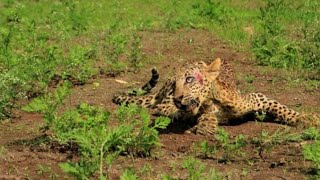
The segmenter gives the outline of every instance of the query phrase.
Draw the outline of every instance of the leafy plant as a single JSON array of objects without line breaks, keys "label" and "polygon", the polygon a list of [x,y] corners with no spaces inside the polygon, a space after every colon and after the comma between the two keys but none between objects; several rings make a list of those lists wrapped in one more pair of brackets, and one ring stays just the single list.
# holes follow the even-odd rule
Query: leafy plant
[{"label": "leafy plant", "polygon": [[256,36],[252,43],[252,48],[255,55],[260,65],[271,65],[271,66],[288,68],[294,66],[302,67],[298,60],[297,62],[297,57],[299,53],[298,48],[294,42],[287,41],[284,37],[285,32],[280,19],[285,5],[283,0],[277,0],[275,1],[271,0],[267,0],[267,3],[265,7],[260,8],[260,12],[259,19],[261,23],[261,33]]},{"label": "leafy plant", "polygon": [[70,93],[70,83],[66,82],[61,86],[56,89],[55,92],[46,94],[43,96],[38,97],[34,99],[33,100],[33,101],[26,106],[25,106],[21,109],[28,112],[40,112],[42,115],[46,123],[44,130],[52,129],[53,127],[52,125],[56,123],[59,119],[58,118],[58,110],[61,106],[63,104],[64,100]]},{"label": "leafy plant", "polygon": [[120,175],[120,180],[134,180],[138,179],[138,178],[132,169],[125,169],[125,170],[121,176]]},{"label": "leafy plant", "polygon": [[92,77],[93,75],[97,74],[98,70],[94,68],[94,63],[95,63],[94,59],[95,55],[95,51],[91,48],[85,48],[78,46],[74,47],[70,49],[69,57],[67,57],[63,63],[63,70],[62,75],[63,79],[68,79],[73,78],[79,81],[80,84],[84,84],[88,78]]},{"label": "leafy plant", "polygon": [[191,180],[196,180],[201,178],[203,173],[204,173],[205,167],[205,165],[200,161],[194,158],[190,157],[183,161],[182,166],[182,167],[186,169],[188,173],[188,179]]},{"label": "leafy plant", "polygon": [[23,97],[24,93],[23,89],[25,88],[25,82],[20,79],[17,77],[7,72],[3,72],[5,73],[0,73],[0,120],[3,119],[11,117],[12,108],[13,108],[15,103],[14,102],[17,98]]},{"label": "leafy plant", "polygon": [[257,151],[259,155],[263,160],[264,158],[263,153],[271,151],[272,149],[282,143],[289,141],[293,141],[298,142],[296,141],[301,141],[301,137],[299,134],[291,133],[290,134],[290,129],[278,129],[277,131],[272,134],[271,134],[264,130],[256,137],[253,138],[252,143],[254,144]]},{"label": "leafy plant", "polygon": [[218,140],[219,144],[219,146],[223,152],[223,155],[222,160],[229,162],[234,155],[244,155],[244,152],[240,149],[246,145],[246,143],[245,136],[241,134],[237,136],[236,136],[234,140],[231,139],[229,135],[224,129],[220,128],[219,128],[215,136],[216,140]]},{"label": "leafy plant", "polygon": [[302,137],[303,139],[308,140],[320,140],[320,133],[319,129],[318,129],[315,127],[311,127],[307,129],[303,132]]},{"label": "leafy plant", "polygon": [[131,45],[130,53],[129,57],[129,61],[134,68],[138,68],[142,66],[143,54],[142,56],[141,47],[141,38],[135,33],[134,33]]},{"label": "leafy plant", "polygon": [[60,117],[57,111],[62,104],[64,99],[70,92],[68,84],[64,84],[53,93],[35,99],[28,105],[23,108],[27,112],[39,112],[43,114],[43,117],[46,122],[46,129],[50,129],[53,133],[52,138],[63,144],[66,144],[71,142],[76,143],[79,148],[80,158],[79,162],[70,162],[59,164],[65,172],[69,173],[79,179],[87,179],[92,176],[98,171],[100,178],[106,178],[108,170],[111,166],[114,160],[121,154],[127,153],[133,155],[150,155],[150,150],[155,147],[160,145],[157,129],[166,127],[169,123],[171,119],[160,117],[155,119],[154,125],[150,126],[151,122],[150,117],[146,110],[141,109],[136,106],[131,105],[127,107],[121,106],[116,114],[118,121],[118,125],[114,126],[110,125],[110,113],[101,108],[97,108],[86,104],[80,104],[77,108],[64,112]]},{"label": "leafy plant", "polygon": [[304,145],[303,148],[303,154],[305,159],[310,160],[311,160],[317,169],[317,173],[319,177],[320,175],[320,150],[319,152],[320,146],[320,141],[318,140],[314,142],[315,143]]},{"label": "leafy plant", "polygon": [[231,22],[234,21],[235,15],[234,17],[232,9],[229,9],[227,8],[220,2],[215,1],[211,0],[206,0],[205,3],[202,4],[198,3],[194,4],[193,7],[198,15],[207,18],[212,22],[218,23],[218,24],[223,26],[227,24],[227,22]]},{"label": "leafy plant", "polygon": [[208,141],[205,140],[203,141],[199,144],[198,143],[196,147],[199,149],[200,149],[201,155],[202,156],[205,158],[208,158],[212,156],[213,155],[211,154],[216,155],[217,151],[217,147],[214,145],[209,145]]}]

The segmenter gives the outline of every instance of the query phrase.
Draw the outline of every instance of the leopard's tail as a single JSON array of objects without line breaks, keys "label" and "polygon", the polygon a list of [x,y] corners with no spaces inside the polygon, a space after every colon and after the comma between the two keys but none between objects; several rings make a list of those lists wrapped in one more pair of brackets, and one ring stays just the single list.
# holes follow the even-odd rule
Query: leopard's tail
[{"label": "leopard's tail", "polygon": [[[157,85],[159,77],[159,72],[154,66],[151,71],[152,75],[151,79],[143,86],[138,90],[133,90],[133,91],[128,93],[128,95],[132,96],[143,95],[147,94]],[[143,93],[138,93],[141,92]]]}]

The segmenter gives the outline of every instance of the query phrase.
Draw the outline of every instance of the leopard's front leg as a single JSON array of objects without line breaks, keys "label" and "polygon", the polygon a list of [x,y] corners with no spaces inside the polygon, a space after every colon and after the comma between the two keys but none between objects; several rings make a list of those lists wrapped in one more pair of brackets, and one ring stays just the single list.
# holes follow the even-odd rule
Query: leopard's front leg
[{"label": "leopard's front leg", "polygon": [[156,107],[152,110],[152,114],[157,115],[169,117],[172,119],[179,119],[182,115],[184,112],[176,107],[173,103],[163,103],[156,105]]},{"label": "leopard's front leg", "polygon": [[187,133],[192,132],[199,134],[206,135],[211,135],[215,134],[216,131],[218,127],[218,121],[217,116],[213,113],[205,113],[207,114],[202,114],[198,119],[198,124],[189,130],[188,129]]},{"label": "leopard's front leg", "polygon": [[213,135],[216,131],[218,127],[218,120],[215,114],[211,113],[207,113],[209,114],[202,114],[198,119],[198,121],[196,133],[198,133],[204,135]]}]

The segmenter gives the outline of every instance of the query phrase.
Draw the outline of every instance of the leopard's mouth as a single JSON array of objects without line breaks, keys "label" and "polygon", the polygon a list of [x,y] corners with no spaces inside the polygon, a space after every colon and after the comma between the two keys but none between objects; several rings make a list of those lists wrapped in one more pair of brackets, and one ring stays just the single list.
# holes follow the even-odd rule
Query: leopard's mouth
[{"label": "leopard's mouth", "polygon": [[184,103],[183,105],[181,101],[177,101],[175,100],[174,102],[177,108],[178,108],[187,112],[193,112],[199,105],[199,101],[198,101],[194,99],[190,100],[190,103],[186,105]]}]

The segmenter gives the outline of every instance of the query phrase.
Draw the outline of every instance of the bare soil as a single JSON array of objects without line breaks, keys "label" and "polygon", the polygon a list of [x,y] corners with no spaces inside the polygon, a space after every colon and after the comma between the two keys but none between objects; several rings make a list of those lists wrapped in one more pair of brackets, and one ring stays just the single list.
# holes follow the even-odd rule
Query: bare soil
[{"label": "bare soil", "polygon": [[[114,93],[124,91],[131,87],[138,87],[149,79],[151,67],[156,66],[160,72],[160,83],[173,73],[175,69],[180,66],[186,61],[204,61],[209,62],[218,56],[232,64],[237,75],[237,80],[240,89],[244,92],[254,91],[263,93],[294,109],[300,108],[320,113],[320,89],[306,89],[302,83],[295,86],[289,85],[286,72],[276,69],[258,66],[249,58],[251,54],[235,51],[224,42],[220,40],[211,32],[200,30],[182,30],[174,33],[164,32],[139,32],[142,38],[143,52],[146,58],[145,66],[138,72],[132,72],[124,73],[115,77],[109,77],[101,75],[91,79],[84,85],[74,87],[72,95],[66,102],[66,107],[73,107],[83,101],[93,105],[101,106],[110,111],[114,110],[117,106],[112,103],[111,99]],[[44,124],[40,114],[22,112],[17,110],[15,119],[0,122],[0,149],[0,179],[42,179],[46,178],[59,179],[73,179],[68,175],[64,174],[59,167],[59,163],[75,159],[77,154],[75,149],[62,147],[58,144],[46,143],[49,138],[38,129]],[[301,143],[288,142],[274,148],[269,152],[264,153],[263,158],[259,156],[255,146],[249,142],[245,149],[245,156],[236,157],[229,163],[220,162],[216,159],[197,157],[209,167],[213,167],[222,173],[225,178],[232,179],[303,179],[312,173],[311,163],[304,160],[301,150]],[[155,157],[144,158],[138,157],[133,158],[122,156],[115,162],[110,171],[110,179],[117,179],[126,167],[134,167],[142,179],[161,179],[161,175],[168,174],[174,177],[186,178],[187,172],[181,168],[181,162],[189,156],[195,156],[194,144],[204,140],[214,143],[213,138],[199,135],[184,133],[185,124],[176,121],[160,134],[162,146],[157,152]],[[222,127],[233,137],[240,134],[246,135],[247,139],[251,139],[259,134],[264,130],[270,133],[286,126],[278,124],[263,122],[257,122],[253,120],[235,125],[223,125]],[[128,84],[116,83],[116,79],[128,82]],[[248,75],[252,76],[253,81],[245,80]],[[100,83],[97,88],[93,83]]]}]

